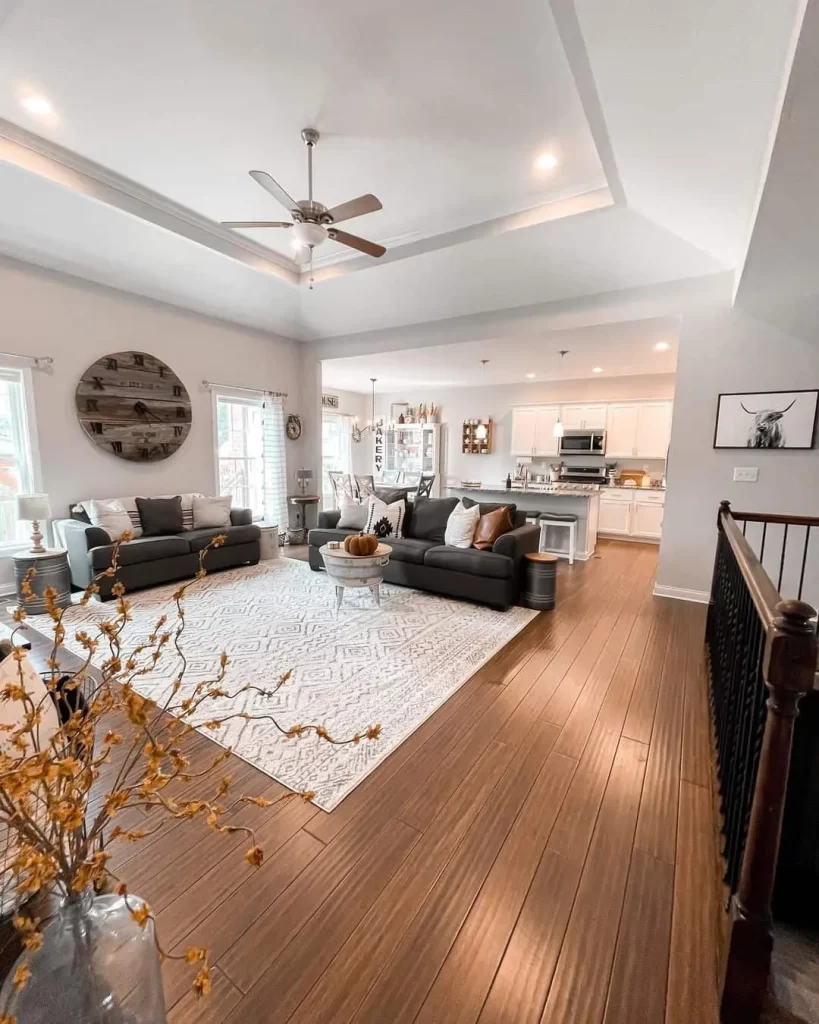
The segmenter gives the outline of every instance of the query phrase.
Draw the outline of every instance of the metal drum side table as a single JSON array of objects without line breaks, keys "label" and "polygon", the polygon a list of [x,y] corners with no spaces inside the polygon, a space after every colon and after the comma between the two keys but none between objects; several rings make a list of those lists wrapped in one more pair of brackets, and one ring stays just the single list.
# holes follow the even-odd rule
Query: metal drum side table
[{"label": "metal drum side table", "polygon": [[556,599],[556,579],[558,556],[547,552],[533,552],[525,554],[525,568],[524,589],[522,600],[525,607],[538,610],[550,610],[555,607]]},{"label": "metal drum side table", "polygon": [[262,524],[260,527],[261,534],[260,541],[260,560],[271,560],[279,557],[279,529],[277,525]]},{"label": "metal drum side table", "polygon": [[288,527],[287,535],[289,544],[306,544],[308,531],[307,520],[307,507],[318,506],[319,496],[315,495],[296,495],[288,497],[288,503],[295,508],[295,522],[293,527]]},{"label": "metal drum side table", "polygon": [[22,603],[21,585],[30,569],[35,569],[36,573],[30,585],[37,598],[23,605],[29,614],[41,614],[45,612],[44,592],[47,587],[52,587],[57,593],[57,607],[66,608],[71,604],[71,588],[69,567],[66,549],[51,549],[42,553],[24,552],[13,556],[18,599]]}]

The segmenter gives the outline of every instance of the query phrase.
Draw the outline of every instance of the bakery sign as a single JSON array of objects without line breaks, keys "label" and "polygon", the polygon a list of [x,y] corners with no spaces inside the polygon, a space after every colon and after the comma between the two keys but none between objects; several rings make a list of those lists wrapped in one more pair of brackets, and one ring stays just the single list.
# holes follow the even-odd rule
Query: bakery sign
[{"label": "bakery sign", "polygon": [[378,421],[375,425],[374,430],[374,469],[377,476],[383,471],[384,465],[384,429],[382,421]]},{"label": "bakery sign", "polygon": [[339,406],[339,397],[336,395],[322,394],[321,403],[322,401],[322,407],[337,409]]}]

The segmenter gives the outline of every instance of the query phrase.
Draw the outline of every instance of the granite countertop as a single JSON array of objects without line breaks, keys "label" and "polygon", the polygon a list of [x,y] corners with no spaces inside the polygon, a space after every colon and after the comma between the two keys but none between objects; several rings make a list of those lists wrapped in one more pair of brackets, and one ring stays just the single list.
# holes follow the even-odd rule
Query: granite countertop
[{"label": "granite countertop", "polygon": [[556,488],[548,484],[531,484],[525,488],[520,484],[512,484],[511,489],[502,484],[495,486],[467,487],[459,485],[447,485],[447,489],[457,491],[494,494],[503,494],[510,493],[535,496],[542,495],[554,497],[579,497],[591,499],[600,493],[600,489],[594,490],[587,490],[573,489],[566,485],[561,485]]}]

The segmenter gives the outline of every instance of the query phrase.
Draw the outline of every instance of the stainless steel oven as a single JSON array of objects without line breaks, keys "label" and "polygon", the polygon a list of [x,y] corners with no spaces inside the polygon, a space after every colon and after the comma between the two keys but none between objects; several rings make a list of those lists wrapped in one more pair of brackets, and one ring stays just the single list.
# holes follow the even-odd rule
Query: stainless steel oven
[{"label": "stainless steel oven", "polygon": [[602,430],[567,430],[559,440],[559,455],[563,456],[574,455],[605,455],[606,432]]}]

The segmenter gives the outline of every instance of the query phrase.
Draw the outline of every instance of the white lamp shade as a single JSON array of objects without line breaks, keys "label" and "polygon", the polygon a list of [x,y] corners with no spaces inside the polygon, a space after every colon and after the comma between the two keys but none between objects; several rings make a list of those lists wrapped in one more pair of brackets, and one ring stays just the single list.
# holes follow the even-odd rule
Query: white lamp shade
[{"label": "white lamp shade", "polygon": [[562,422],[559,419],[555,424],[553,428],[553,435],[556,439],[564,436],[564,430]]},{"label": "white lamp shade", "polygon": [[38,493],[32,494],[22,494],[17,496],[17,512],[19,520],[28,521],[42,521],[48,519],[51,514],[48,494]]}]

